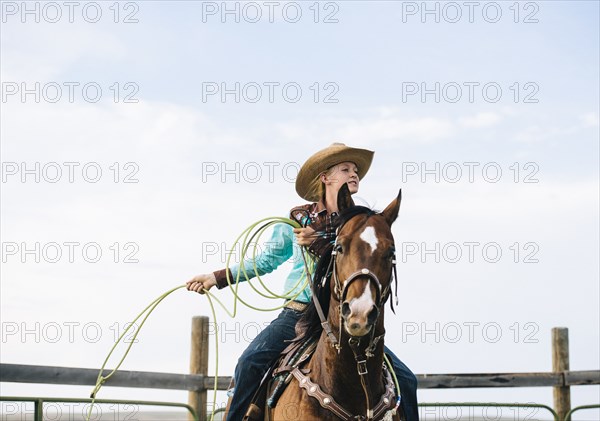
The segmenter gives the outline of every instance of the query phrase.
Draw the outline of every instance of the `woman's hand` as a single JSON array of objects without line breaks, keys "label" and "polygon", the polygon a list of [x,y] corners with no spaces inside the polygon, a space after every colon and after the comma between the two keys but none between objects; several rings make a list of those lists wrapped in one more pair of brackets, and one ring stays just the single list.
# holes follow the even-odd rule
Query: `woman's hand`
[{"label": "woman's hand", "polygon": [[190,291],[194,291],[198,293],[203,294],[211,288],[216,285],[216,279],[213,273],[205,274],[196,276],[186,283],[186,288]]},{"label": "woman's hand", "polygon": [[316,237],[315,230],[310,227],[303,228],[295,228],[293,231],[295,235],[297,242],[300,246],[310,246]]}]

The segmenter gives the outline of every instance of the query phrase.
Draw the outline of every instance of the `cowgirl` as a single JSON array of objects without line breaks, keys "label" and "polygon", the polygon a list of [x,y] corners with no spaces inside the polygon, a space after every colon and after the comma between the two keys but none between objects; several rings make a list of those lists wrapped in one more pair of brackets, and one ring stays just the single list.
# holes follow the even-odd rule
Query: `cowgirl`
[{"label": "cowgirl", "polygon": [[[301,206],[302,211],[290,216],[296,219],[309,217],[308,227],[293,229],[287,224],[275,224],[268,248],[251,262],[245,262],[246,267],[256,266],[256,270],[260,276],[271,272],[293,255],[300,256],[298,247],[311,245],[315,237],[315,230],[309,226],[331,226],[331,217],[337,215],[337,197],[340,187],[347,183],[351,195],[358,191],[360,181],[366,174],[371,164],[374,152],[368,150],[349,147],[340,143],[335,143],[313,155],[301,167],[296,180],[296,190],[300,197],[313,203]],[[235,388],[228,416],[228,421],[242,420],[261,379],[289,342],[296,336],[295,325],[311,298],[310,284],[302,290],[300,279],[305,276],[303,259],[295,259],[292,270],[285,281],[284,290],[291,295],[299,295],[292,301],[287,301],[280,315],[261,331],[239,358],[234,374]],[[418,421],[417,392],[417,381],[415,376],[386,346],[385,351],[392,363],[402,393],[401,406],[408,421]],[[212,273],[199,275],[187,282],[187,289],[200,293],[216,285],[220,289],[229,285],[227,281],[227,268]],[[241,267],[237,264],[229,267],[229,279],[236,280]],[[255,276],[254,271],[247,271],[246,276],[239,276],[241,281]]]}]

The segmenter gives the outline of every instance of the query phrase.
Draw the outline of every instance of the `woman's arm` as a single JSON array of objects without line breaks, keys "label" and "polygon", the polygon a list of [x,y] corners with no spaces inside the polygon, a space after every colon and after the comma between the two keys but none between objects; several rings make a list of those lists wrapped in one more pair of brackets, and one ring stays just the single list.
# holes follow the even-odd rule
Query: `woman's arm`
[{"label": "woman's arm", "polygon": [[[229,267],[229,280],[232,284],[236,282],[239,273],[239,281],[242,282],[254,278],[257,274],[261,276],[265,274],[270,273],[292,256],[295,239],[292,227],[286,224],[281,223],[275,225],[272,233],[268,241],[264,243],[262,252],[254,259],[250,256],[244,260],[244,266],[245,274],[241,268],[241,264],[234,264]],[[211,288],[216,285],[220,289],[230,285],[227,280],[227,269],[222,269],[212,273],[199,275],[196,276],[187,282],[187,290],[194,291],[200,293]]]}]

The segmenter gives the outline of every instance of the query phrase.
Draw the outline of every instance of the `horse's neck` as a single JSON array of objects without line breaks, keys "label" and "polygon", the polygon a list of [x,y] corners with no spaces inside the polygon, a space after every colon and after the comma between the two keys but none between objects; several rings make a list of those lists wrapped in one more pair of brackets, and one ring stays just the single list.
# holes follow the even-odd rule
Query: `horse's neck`
[{"label": "horse's neck", "polygon": [[[339,353],[330,343],[323,332],[310,364],[310,377],[313,382],[319,384],[324,391],[332,396],[335,401],[351,412],[357,414],[364,413],[366,408],[365,387],[369,395],[369,399],[371,407],[377,404],[385,388],[382,375],[383,353],[383,340],[378,343],[373,356],[367,359],[367,374],[363,375],[364,387],[361,382],[361,377],[358,372],[357,363],[353,352],[348,343],[348,337],[344,334],[340,339],[341,349]],[[365,344],[361,344],[361,350],[365,348],[369,338],[364,338]]]}]

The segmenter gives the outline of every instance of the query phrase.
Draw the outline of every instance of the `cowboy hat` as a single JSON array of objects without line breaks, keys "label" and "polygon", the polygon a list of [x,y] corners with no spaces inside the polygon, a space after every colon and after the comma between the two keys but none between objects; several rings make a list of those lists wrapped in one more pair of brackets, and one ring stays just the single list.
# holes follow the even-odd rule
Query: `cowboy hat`
[{"label": "cowboy hat", "polygon": [[312,202],[316,202],[321,199],[311,186],[316,178],[322,173],[331,167],[342,162],[353,162],[358,167],[358,176],[361,181],[368,171],[372,161],[374,152],[369,150],[349,147],[342,143],[334,143],[328,147],[319,151],[307,159],[300,169],[296,179],[295,187],[299,196],[308,201]]}]

